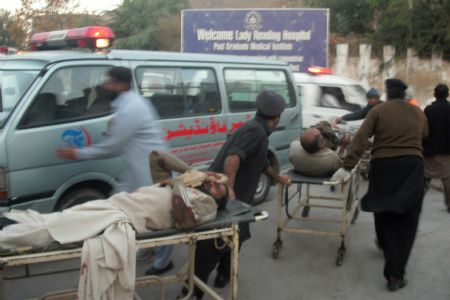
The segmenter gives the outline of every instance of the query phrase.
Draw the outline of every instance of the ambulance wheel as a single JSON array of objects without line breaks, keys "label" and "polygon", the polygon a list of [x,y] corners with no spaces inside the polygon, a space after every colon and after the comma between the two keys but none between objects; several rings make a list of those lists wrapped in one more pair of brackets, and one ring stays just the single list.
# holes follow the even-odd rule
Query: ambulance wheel
[{"label": "ambulance wheel", "polygon": [[256,191],[255,195],[251,204],[253,205],[257,205],[263,203],[266,198],[269,192],[271,186],[271,182],[270,178],[266,175],[265,174],[261,174]]},{"label": "ambulance wheel", "polygon": [[61,197],[56,206],[54,211],[61,211],[67,208],[84,203],[91,200],[105,199],[107,196],[101,192],[92,188],[84,187],[85,188],[80,188],[69,191]]}]

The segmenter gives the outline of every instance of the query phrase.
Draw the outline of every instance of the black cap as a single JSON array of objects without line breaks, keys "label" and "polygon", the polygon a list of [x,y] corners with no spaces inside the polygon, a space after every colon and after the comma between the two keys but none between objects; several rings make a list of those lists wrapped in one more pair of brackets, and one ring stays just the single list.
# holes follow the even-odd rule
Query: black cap
[{"label": "black cap", "polygon": [[129,85],[131,85],[132,77],[132,73],[130,69],[125,67],[112,67],[108,72],[108,76],[120,82],[125,83]]},{"label": "black cap", "polygon": [[397,90],[404,91],[406,90],[408,86],[402,81],[394,78],[395,79],[387,79],[385,82],[386,87],[388,90],[393,89]]},{"label": "black cap", "polygon": [[387,100],[396,99],[405,99],[407,86],[404,82],[398,79],[389,79],[385,80],[385,84],[387,97]]},{"label": "black cap", "polygon": [[277,93],[272,91],[263,91],[258,94],[256,100],[256,104],[257,112],[265,116],[270,118],[274,118],[280,115],[284,111],[285,107],[285,102],[283,97]]}]

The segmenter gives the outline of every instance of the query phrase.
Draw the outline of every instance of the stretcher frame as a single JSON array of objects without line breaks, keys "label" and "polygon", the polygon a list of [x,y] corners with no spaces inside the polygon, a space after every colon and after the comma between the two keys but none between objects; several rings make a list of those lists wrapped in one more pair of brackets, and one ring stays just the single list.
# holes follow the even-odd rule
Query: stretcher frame
[{"label": "stretcher frame", "polygon": [[[141,234],[136,236],[136,242],[139,249],[143,249],[169,245],[187,244],[187,262],[176,275],[164,276],[146,276],[136,277],[136,289],[155,285],[159,285],[159,299],[165,299],[165,288],[166,284],[179,283],[189,289],[188,293],[180,299],[189,299],[193,294],[195,285],[203,291],[211,299],[220,300],[224,299],[204,282],[194,275],[196,243],[201,240],[216,239],[222,239],[231,249],[231,265],[229,299],[238,299],[238,286],[237,279],[238,267],[239,233],[238,229],[239,223],[260,221],[268,218],[268,213],[254,208],[249,208],[243,217],[236,215],[225,221],[220,221],[215,229],[214,223],[202,225],[196,228],[196,231],[182,232],[172,229]],[[50,275],[54,272],[43,273],[6,278],[4,272],[7,267],[18,266],[28,266],[34,264],[46,262],[53,262],[72,259],[81,257],[81,242],[77,248],[37,252],[28,252],[34,249],[28,248],[15,249],[16,254],[5,256],[0,256],[0,300],[4,300],[4,279],[17,279],[35,276]],[[58,300],[76,299],[77,288],[47,293],[36,298],[42,300]],[[165,232],[176,232],[170,235],[164,235]],[[141,299],[135,292],[134,299]],[[232,201],[241,205],[246,205],[236,201]],[[75,271],[71,269],[66,271]]]},{"label": "stretcher frame", "polygon": [[[283,231],[293,233],[334,237],[340,237],[341,241],[340,247],[338,248],[335,262],[339,267],[343,262],[346,251],[345,242],[346,235],[350,225],[355,222],[359,214],[359,200],[358,191],[360,183],[360,163],[355,168],[351,170],[350,180],[346,182],[338,181],[331,181],[330,177],[324,178],[318,178],[303,176],[296,173],[292,170],[288,171],[287,174],[296,188],[295,192],[289,196],[289,188],[283,186],[278,183],[277,202],[277,236],[276,240],[273,244],[272,255],[274,259],[278,258],[283,245],[281,234]],[[313,218],[309,216],[310,208],[330,209],[340,210],[341,214],[340,218],[323,218],[317,217]],[[304,225],[315,222],[318,223],[335,223],[339,224],[339,230],[326,230],[312,229]],[[338,195],[328,196],[317,195],[311,192],[311,185],[321,185],[329,187],[332,192]],[[296,196],[298,196],[298,202],[293,209],[289,209],[290,201]],[[315,204],[313,200],[328,201],[333,202],[333,204]],[[302,185],[306,185],[306,191],[302,198]],[[301,221],[292,226],[288,224],[293,220]],[[285,213],[283,216],[283,209]]]}]

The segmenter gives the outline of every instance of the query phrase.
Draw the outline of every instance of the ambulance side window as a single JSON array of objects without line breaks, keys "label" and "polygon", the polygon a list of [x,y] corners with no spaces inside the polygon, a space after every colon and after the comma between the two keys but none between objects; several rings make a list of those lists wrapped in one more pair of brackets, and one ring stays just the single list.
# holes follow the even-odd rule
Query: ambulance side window
[{"label": "ambulance side window", "polygon": [[295,95],[292,87],[290,87],[287,75],[284,70],[265,70],[243,69],[225,69],[224,74],[227,94],[230,106],[230,110],[234,112],[254,110],[256,109],[256,97],[262,90],[274,91],[281,95],[284,99],[287,107],[291,107],[295,105]]},{"label": "ambulance side window", "polygon": [[45,126],[54,124],[70,122],[93,118],[109,114],[111,110],[110,104],[113,96],[101,86],[106,79],[106,75],[110,67],[104,66],[69,67],[60,69],[52,74],[33,101],[21,122],[20,128],[25,128]]},{"label": "ambulance side window", "polygon": [[355,111],[361,108],[361,106],[349,102],[343,91],[340,87],[332,86],[320,86],[319,106],[330,108],[334,108],[343,109],[351,111]]},{"label": "ambulance side window", "polygon": [[145,97],[151,101],[159,115],[161,119],[189,116],[216,114],[221,111],[221,104],[219,91],[216,77],[213,70],[205,68],[158,67],[140,67],[136,69],[136,78],[139,92]]}]

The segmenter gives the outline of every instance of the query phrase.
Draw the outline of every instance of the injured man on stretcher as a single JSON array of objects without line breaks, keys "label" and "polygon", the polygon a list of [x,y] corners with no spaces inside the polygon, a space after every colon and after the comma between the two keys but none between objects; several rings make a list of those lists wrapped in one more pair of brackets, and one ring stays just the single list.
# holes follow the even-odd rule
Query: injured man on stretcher
[{"label": "injured man on stretcher", "polygon": [[[0,217],[0,248],[7,249],[22,247],[38,247],[45,246],[55,241],[64,244],[82,241],[91,238],[100,234],[112,224],[127,223],[131,225],[137,233],[154,230],[166,229],[174,226],[183,229],[215,219],[217,210],[225,207],[228,196],[226,185],[226,176],[218,173],[189,170],[189,166],[171,154],[153,151],[150,156],[152,175],[155,181],[160,183],[150,186],[142,187],[131,193],[122,192],[114,195],[105,200],[94,200],[64,210],[60,212],[46,213],[41,213],[31,210],[13,210]],[[183,173],[171,181],[172,171]]]},{"label": "injured man on stretcher", "polygon": [[305,130],[302,134],[299,140],[296,140],[291,143],[289,151],[289,158],[296,172],[304,176],[319,177],[329,177],[342,166],[342,161],[338,154],[335,150],[341,145],[341,148],[347,144],[349,137],[344,134],[342,138],[338,137],[328,122],[321,122]]}]

